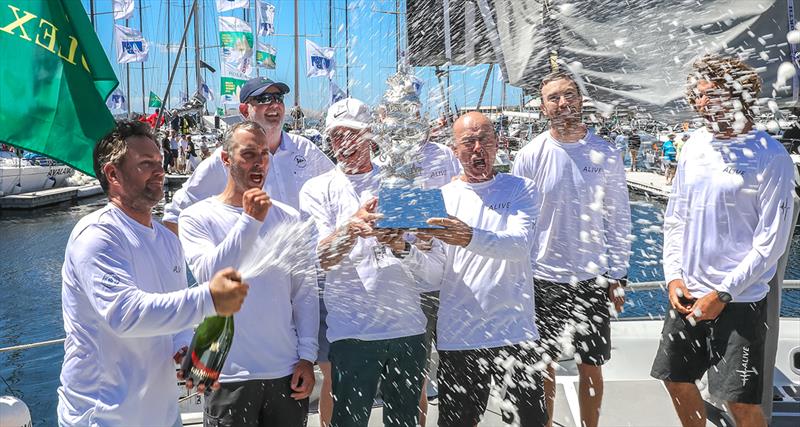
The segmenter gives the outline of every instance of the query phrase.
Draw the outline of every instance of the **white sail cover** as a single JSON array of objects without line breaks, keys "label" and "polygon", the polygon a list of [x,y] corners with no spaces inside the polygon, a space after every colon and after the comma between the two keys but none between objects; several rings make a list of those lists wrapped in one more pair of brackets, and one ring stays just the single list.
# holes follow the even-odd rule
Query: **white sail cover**
[{"label": "white sail cover", "polygon": [[134,8],[134,0],[113,0],[113,14],[114,20],[128,19],[132,16]]},{"label": "white sail cover", "polygon": [[311,77],[324,76],[329,78],[333,78],[335,71],[335,62],[334,58],[335,54],[335,49],[330,47],[321,47],[312,41],[307,39],[306,40],[307,75],[307,77]]},{"label": "white sail cover", "polygon": [[263,0],[256,0],[257,31],[258,36],[269,36],[274,34],[275,30],[274,26],[275,6]]},{"label": "white sail cover", "polygon": [[125,96],[119,88],[116,88],[108,98],[107,97],[106,103],[107,107],[111,110],[127,110],[127,100]]},{"label": "white sail cover", "polygon": [[114,42],[117,53],[117,59],[119,63],[143,62],[148,59],[149,45],[142,35],[140,31],[127,27],[119,25],[115,25],[114,36]]},{"label": "white sail cover", "polygon": [[409,56],[412,65],[425,66],[452,64],[473,65],[484,63],[498,63],[509,84],[532,91],[537,90],[541,77],[551,70],[551,59],[558,58],[558,63],[582,78],[589,96],[597,100],[622,105],[637,105],[662,118],[688,113],[684,100],[686,79],[694,60],[708,53],[740,57],[757,69],[764,82],[761,97],[777,97],[784,101],[797,101],[798,83],[796,76],[778,91],[774,87],[778,68],[783,61],[795,64],[796,46],[787,43],[787,33],[795,28],[794,0],[584,0],[580,1],[542,0],[407,0]]},{"label": "white sail cover", "polygon": [[242,8],[249,8],[249,0],[216,0],[217,10],[219,12],[223,12],[235,9]]}]

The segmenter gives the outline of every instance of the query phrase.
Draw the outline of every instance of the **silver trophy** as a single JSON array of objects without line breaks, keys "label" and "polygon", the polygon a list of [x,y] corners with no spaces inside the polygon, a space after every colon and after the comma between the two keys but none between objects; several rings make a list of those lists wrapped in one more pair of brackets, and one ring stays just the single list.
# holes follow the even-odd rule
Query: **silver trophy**
[{"label": "silver trophy", "polygon": [[384,216],[375,224],[379,228],[417,229],[442,227],[428,225],[426,220],[435,217],[447,217],[441,191],[437,189],[423,189],[419,178],[420,172],[418,166],[421,147],[428,137],[429,127],[423,118],[420,111],[421,107],[414,77],[408,70],[407,66],[402,66],[399,71],[387,80],[388,87],[381,103],[376,109],[377,122],[372,127],[375,138],[386,161],[382,168],[377,211]]}]

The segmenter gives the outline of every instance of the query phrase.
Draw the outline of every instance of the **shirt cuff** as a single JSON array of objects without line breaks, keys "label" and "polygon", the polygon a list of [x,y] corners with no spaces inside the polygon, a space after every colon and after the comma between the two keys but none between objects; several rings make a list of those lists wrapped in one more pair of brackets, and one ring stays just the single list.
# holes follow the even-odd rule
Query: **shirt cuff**
[{"label": "shirt cuff", "polygon": [[676,280],[678,279],[683,280],[682,274],[680,272],[674,273],[666,273],[665,271],[665,282],[667,286],[668,286],[671,281]]},{"label": "shirt cuff", "polygon": [[469,243],[465,248],[470,251],[478,253],[482,253],[480,250],[476,251],[475,248],[484,248],[488,246],[488,241],[491,235],[491,233],[485,230],[483,230],[476,228],[472,228],[472,237]]},{"label": "shirt cuff", "polygon": [[192,290],[199,293],[201,307],[200,308],[203,318],[211,316],[216,316],[217,314],[213,300],[212,296],[211,296],[209,283],[204,283],[199,286],[192,288]]}]

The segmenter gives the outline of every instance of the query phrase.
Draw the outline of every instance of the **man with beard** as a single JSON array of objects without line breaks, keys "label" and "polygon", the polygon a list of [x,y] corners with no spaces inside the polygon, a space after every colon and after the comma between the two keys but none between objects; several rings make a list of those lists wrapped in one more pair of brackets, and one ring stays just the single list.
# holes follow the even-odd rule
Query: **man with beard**
[{"label": "man with beard", "polygon": [[[264,128],[271,157],[271,165],[268,178],[264,180],[264,190],[272,199],[281,201],[296,209],[299,207],[298,193],[308,179],[333,169],[333,164],[318,147],[302,136],[283,132],[282,125],[285,115],[284,95],[290,91],[286,84],[273,81],[265,77],[256,77],[245,83],[240,90],[240,102],[239,111],[245,119],[254,121]],[[226,185],[228,174],[221,158],[221,149],[217,149],[211,156],[200,164],[192,175],[174,195],[171,202],[165,206],[163,221],[165,225],[177,234],[178,230],[178,218],[182,210],[203,199],[221,193]]]},{"label": "man with beard", "polygon": [[[235,317],[236,325],[233,344],[220,376],[221,387],[206,397],[205,425],[242,425],[305,426],[308,410],[308,398],[314,386],[313,364],[317,355],[317,334],[319,310],[313,262],[307,255],[299,252],[297,260],[279,260],[292,265],[291,269],[272,266],[247,281],[252,285],[250,298]],[[276,238],[281,226],[299,221],[299,212],[271,197],[262,190],[270,165],[270,154],[264,129],[257,122],[245,121],[236,124],[228,131],[223,146],[222,159],[229,172],[228,184],[222,193],[199,202],[184,210],[179,219],[180,239],[186,253],[186,259],[195,277],[201,281],[220,266],[239,265],[258,241]]]},{"label": "man with beard", "polygon": [[541,373],[530,369],[539,360],[533,344],[538,337],[534,316],[534,295],[531,277],[530,253],[533,242],[533,228],[538,214],[536,189],[529,180],[507,174],[496,174],[492,167],[498,147],[497,137],[490,121],[480,113],[466,113],[454,123],[455,153],[463,169],[463,175],[441,188],[448,218],[429,218],[428,223],[442,228],[417,233],[421,240],[436,238],[429,253],[412,248],[408,263],[427,283],[440,288],[439,320],[437,326],[437,348],[439,352],[439,426],[476,426],[486,409],[492,381],[499,387],[506,389],[508,404],[502,405],[503,422],[524,426],[544,426],[547,421]]},{"label": "man with beard", "polygon": [[180,426],[174,364],[185,352],[192,336],[191,327],[211,315],[229,316],[240,309],[248,289],[234,269],[226,268],[207,276],[209,282],[188,289],[182,250],[176,236],[151,218],[152,209],[163,197],[164,171],[160,152],[147,123],[122,121],[94,147],[94,171],[109,199],[109,204],[81,219],[72,231],[66,250],[62,274],[62,309],[66,336],[58,408],[59,426],[126,425]]},{"label": "man with beard", "polygon": [[682,151],[664,221],[664,273],[672,309],[664,321],[661,340],[651,372],[652,377],[663,380],[683,426],[706,426],[706,410],[696,383],[707,371],[710,393],[726,403],[738,426],[767,426],[762,409],[763,372],[768,310],[779,310],[778,306],[766,307],[769,285],[791,234],[793,202],[793,165],[784,147],[766,132],[753,130],[753,108],[760,91],[760,82],[756,71],[738,59],[707,56],[695,62],[688,80],[687,93],[690,105],[705,118],[708,128],[695,131]]},{"label": "man with beard", "polygon": [[420,291],[409,269],[400,260],[407,252],[408,243],[399,235],[374,229],[379,179],[379,167],[370,160],[369,108],[359,100],[349,98],[336,102],[327,110],[326,127],[338,164],[335,169],[308,181],[299,195],[302,214],[313,219],[317,234],[317,253],[321,267],[326,271],[323,298],[326,309],[327,338],[330,343],[329,353],[334,401],[331,423],[334,427],[367,425],[379,382],[384,403],[384,423],[389,426],[416,426],[425,359],[424,333],[425,318],[420,306]]},{"label": "man with beard", "polygon": [[[581,118],[582,99],[578,86],[569,74],[554,73],[544,77],[540,86],[543,114],[550,119],[550,128],[535,138],[518,153],[512,173],[533,180],[541,195],[539,200],[540,218],[535,228],[535,243],[531,254],[536,293],[536,315],[543,349],[553,361],[574,348],[578,356],[579,398],[582,426],[597,427],[603,392],[602,366],[610,359],[611,347],[609,305],[611,301],[619,313],[625,300],[621,287],[627,274],[630,246],[628,238],[631,228],[630,209],[624,167],[618,151],[601,138],[588,131]],[[551,362],[545,382],[548,410],[551,416],[555,394],[555,369]]]}]

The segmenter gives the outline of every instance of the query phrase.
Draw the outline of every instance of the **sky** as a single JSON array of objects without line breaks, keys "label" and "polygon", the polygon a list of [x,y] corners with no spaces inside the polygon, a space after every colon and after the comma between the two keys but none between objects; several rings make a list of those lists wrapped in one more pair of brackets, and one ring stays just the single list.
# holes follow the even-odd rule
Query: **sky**
[{"label": "sky", "polygon": [[[304,109],[321,111],[327,108],[329,97],[328,81],[323,77],[306,78],[305,39],[310,39],[319,45],[336,47],[336,74],[334,79],[340,88],[345,88],[345,41],[349,40],[349,95],[375,106],[386,88],[385,81],[396,70],[396,18],[395,9],[395,0],[298,0],[300,79],[299,80],[300,104]],[[137,29],[142,28],[144,36],[150,44],[149,59],[144,63],[144,91],[142,87],[142,63],[130,63],[130,105],[133,112],[141,112],[143,97],[146,104],[148,93],[152,91],[163,97],[167,87],[170,64],[174,61],[183,28],[184,3],[188,12],[192,0],[136,0],[136,10],[126,26]],[[277,49],[277,68],[273,70],[258,69],[259,75],[287,83],[293,90],[285,99],[286,106],[294,105],[294,0],[270,0],[276,9],[275,21],[276,35],[259,38]],[[198,0],[201,20],[200,41],[202,59],[216,69],[216,74],[204,69],[201,75],[216,96],[208,104],[208,111],[214,111],[219,104],[220,60],[216,0]],[[472,67],[451,67],[451,108],[476,104],[489,64]],[[120,87],[124,94],[127,88],[126,65],[116,63],[116,52],[113,46],[113,29],[115,24],[125,26],[125,20],[113,21],[112,0],[95,0],[95,29],[120,81]],[[188,76],[183,58],[177,70],[170,97],[172,109],[179,103],[179,91],[195,92],[193,26],[187,36],[189,65]],[[431,116],[438,115],[443,107],[441,92],[432,67],[415,67],[415,74],[424,81],[421,96],[424,106]],[[500,105],[502,88],[498,67],[494,66],[482,105]],[[250,0],[250,10],[240,9],[224,12],[223,16],[233,16],[253,22],[255,18],[255,0]],[[520,89],[506,86],[506,104],[518,105],[522,93]],[[405,19],[401,12],[401,44],[405,47]],[[82,0],[85,10],[90,11],[90,0]],[[345,32],[345,7],[347,3],[348,26]],[[173,52],[168,60],[168,39]],[[400,11],[404,11],[405,1],[400,1]]]}]

